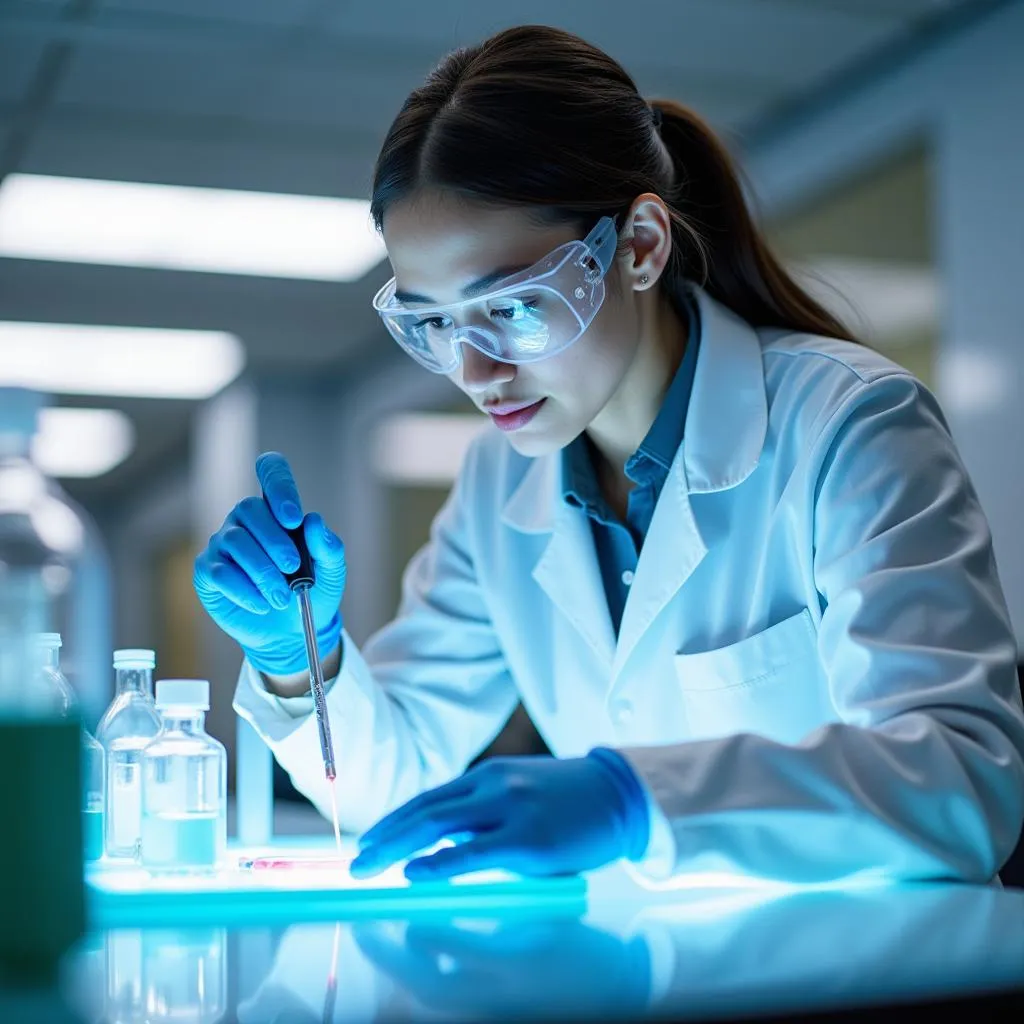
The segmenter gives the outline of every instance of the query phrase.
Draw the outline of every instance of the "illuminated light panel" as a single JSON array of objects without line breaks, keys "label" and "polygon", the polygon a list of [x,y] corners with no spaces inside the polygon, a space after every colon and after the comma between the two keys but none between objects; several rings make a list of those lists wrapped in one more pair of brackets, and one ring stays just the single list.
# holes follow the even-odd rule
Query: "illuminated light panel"
[{"label": "illuminated light panel", "polygon": [[316,280],[351,281],[359,279],[386,256],[382,240],[373,227],[366,200],[19,174],[10,174],[0,187],[0,255],[6,257]]},{"label": "illuminated light panel", "polygon": [[0,321],[0,385],[19,385],[45,392],[133,397],[203,399],[212,396],[237,377],[245,363],[245,351],[238,337],[226,332],[213,331]]},{"label": "illuminated light panel", "polygon": [[373,437],[372,462],[374,472],[384,480],[403,485],[440,486],[450,484],[457,476],[470,444],[489,424],[488,418],[475,414],[408,413],[390,417],[381,424]]},{"label": "illuminated light panel", "polygon": [[32,455],[35,462],[47,475],[55,477],[95,477],[105,474],[118,465],[130,454],[134,446],[134,429],[128,417],[120,411],[105,409],[49,408],[41,411],[39,432],[33,442]]}]

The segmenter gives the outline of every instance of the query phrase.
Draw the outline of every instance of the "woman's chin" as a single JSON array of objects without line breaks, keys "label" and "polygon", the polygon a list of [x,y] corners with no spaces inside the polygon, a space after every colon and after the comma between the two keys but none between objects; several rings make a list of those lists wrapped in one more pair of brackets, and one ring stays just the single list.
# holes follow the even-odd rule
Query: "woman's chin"
[{"label": "woman's chin", "polygon": [[560,450],[564,445],[560,442],[560,438],[548,432],[533,432],[526,430],[512,432],[506,435],[508,442],[515,451],[524,457],[535,458],[551,454]]}]

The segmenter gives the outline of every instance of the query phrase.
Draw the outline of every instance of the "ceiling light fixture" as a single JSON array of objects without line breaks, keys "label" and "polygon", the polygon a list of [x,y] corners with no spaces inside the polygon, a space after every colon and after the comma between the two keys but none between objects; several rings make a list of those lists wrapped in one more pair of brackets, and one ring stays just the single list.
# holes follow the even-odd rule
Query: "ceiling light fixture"
[{"label": "ceiling light fixture", "polygon": [[383,241],[373,227],[365,200],[20,174],[10,174],[0,187],[0,256],[17,258],[333,281],[353,281],[362,277],[385,257]]},{"label": "ceiling light fixture", "polygon": [[237,377],[245,363],[245,351],[239,339],[231,333],[216,331],[0,321],[0,385],[20,385],[44,392],[138,397],[202,399],[212,396]]},{"label": "ceiling light fixture", "polygon": [[108,409],[52,407],[41,410],[39,421],[39,431],[33,440],[32,455],[35,463],[51,477],[95,477],[107,473],[126,459],[134,448],[134,429],[128,417],[120,411]]}]

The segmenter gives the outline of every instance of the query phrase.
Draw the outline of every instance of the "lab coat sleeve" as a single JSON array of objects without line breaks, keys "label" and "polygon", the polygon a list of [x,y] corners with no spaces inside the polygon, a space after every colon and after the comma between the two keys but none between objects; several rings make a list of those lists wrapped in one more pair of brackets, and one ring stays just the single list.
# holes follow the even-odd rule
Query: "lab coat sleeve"
[{"label": "lab coat sleeve", "polygon": [[[342,636],[342,667],[326,694],[338,773],[336,788],[341,825],[348,830],[361,831],[416,793],[455,778],[498,732],[513,712],[518,696],[476,577],[466,505],[472,500],[474,448],[450,498],[432,525],[430,542],[412,560],[404,575],[402,600],[396,619],[376,634],[361,652],[346,632]],[[311,713],[297,717],[267,698],[257,671],[245,661],[235,695],[235,709],[261,734],[297,787],[328,817],[331,798],[324,777],[315,718]]]},{"label": "lab coat sleeve", "polygon": [[685,871],[739,873],[798,883],[861,878],[949,878],[981,883],[991,881],[1014,847],[1024,816],[1024,722],[1015,671],[1016,648],[993,559],[989,529],[934,398],[910,375],[896,373],[859,385],[821,429],[806,486],[806,506],[813,510],[813,573],[821,611],[816,647],[839,721],[818,728],[793,746],[750,733],[677,745],[623,751],[645,782],[670,828],[672,853],[666,857],[664,840],[648,867],[652,878]]}]

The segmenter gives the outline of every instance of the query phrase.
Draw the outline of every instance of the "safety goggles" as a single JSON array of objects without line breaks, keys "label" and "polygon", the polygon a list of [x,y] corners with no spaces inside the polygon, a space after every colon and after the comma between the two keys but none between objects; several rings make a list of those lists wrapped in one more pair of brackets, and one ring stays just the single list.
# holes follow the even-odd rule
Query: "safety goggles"
[{"label": "safety goggles", "polygon": [[526,364],[563,352],[585,332],[600,309],[606,294],[604,279],[612,263],[617,248],[617,234],[612,217],[603,217],[586,238],[561,245],[533,266],[502,280],[495,289],[459,302],[434,306],[405,306],[395,298],[396,282],[393,277],[376,295],[372,303],[388,330],[402,348],[427,369],[440,374],[451,374],[460,364],[460,343],[469,344],[488,357],[505,363]]}]

